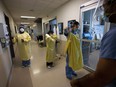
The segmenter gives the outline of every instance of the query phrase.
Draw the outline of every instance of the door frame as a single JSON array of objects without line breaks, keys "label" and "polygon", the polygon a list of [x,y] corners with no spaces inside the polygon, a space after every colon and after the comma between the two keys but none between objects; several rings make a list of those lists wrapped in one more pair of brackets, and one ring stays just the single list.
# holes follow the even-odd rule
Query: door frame
[{"label": "door frame", "polygon": [[5,13],[4,16],[5,22],[7,26],[7,30],[9,34],[8,33],[9,37],[9,41],[10,39],[9,45],[11,57],[11,59],[15,58],[14,48],[12,38],[12,33],[11,35],[12,32],[10,26],[10,22],[9,18]]},{"label": "door frame", "polygon": [[50,28],[49,27],[49,22],[45,22],[47,23],[43,23],[43,28],[44,32],[42,33],[44,33],[43,38],[44,36],[44,46],[46,46],[46,41],[45,36],[46,38],[45,34],[46,35]]},{"label": "door frame", "polygon": [[[80,23],[81,27],[80,25],[81,30],[80,35],[81,47],[82,45],[82,41],[91,42],[99,43],[98,42],[97,40],[86,40],[82,38],[83,36],[82,37],[83,33],[83,12],[85,12],[96,8],[97,4],[97,2],[94,3],[88,3],[90,4],[86,6],[82,6],[80,9]],[[110,24],[105,22],[104,27],[104,34],[103,35],[107,32],[108,32],[110,25]],[[85,65],[84,64],[84,68],[87,69],[87,70],[92,72],[93,71],[95,70],[90,67]]]}]

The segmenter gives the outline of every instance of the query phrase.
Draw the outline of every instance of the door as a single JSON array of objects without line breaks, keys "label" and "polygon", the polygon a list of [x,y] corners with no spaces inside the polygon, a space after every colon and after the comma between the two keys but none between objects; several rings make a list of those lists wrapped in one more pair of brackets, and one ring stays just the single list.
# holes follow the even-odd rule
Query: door
[{"label": "door", "polygon": [[47,37],[45,35],[48,33],[49,29],[49,23],[43,23],[44,30],[44,45],[46,45],[46,41],[45,37]]},{"label": "door", "polygon": [[11,32],[9,20],[9,19],[4,13],[5,21],[7,26],[7,30],[9,34],[8,33],[10,41],[9,47],[10,47],[11,58],[14,58],[15,56],[13,45]]},{"label": "door", "polygon": [[97,3],[95,3],[90,5],[89,5],[82,8],[81,9],[81,42],[82,46],[83,60],[85,67],[90,69],[95,70],[96,68],[97,62],[98,64],[99,56],[100,46],[101,40],[103,36],[106,32],[107,31],[105,27],[108,25],[104,22],[103,17],[103,13],[101,9],[101,6],[97,9],[96,14],[94,19],[93,17],[96,7]]}]

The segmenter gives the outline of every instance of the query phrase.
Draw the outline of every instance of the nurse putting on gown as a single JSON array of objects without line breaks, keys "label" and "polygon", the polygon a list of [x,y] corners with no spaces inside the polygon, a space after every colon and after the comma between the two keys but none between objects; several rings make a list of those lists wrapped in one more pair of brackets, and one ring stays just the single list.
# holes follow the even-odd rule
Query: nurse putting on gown
[{"label": "nurse putting on gown", "polygon": [[15,38],[14,37],[13,42],[17,42],[18,49],[20,58],[21,58],[22,62],[22,67],[29,67],[30,65],[30,60],[31,56],[29,43],[31,40],[31,39],[30,35],[26,32],[25,32],[24,28],[20,28],[19,30],[19,34],[17,34]]},{"label": "nurse putting on gown", "polygon": [[83,67],[82,54],[80,43],[79,34],[78,35],[79,30],[78,29],[79,23],[75,21],[71,30],[67,29],[65,31],[65,36],[67,37],[67,41],[65,51],[67,55],[66,56],[66,77],[71,80],[72,78],[73,80],[73,76],[77,76],[77,74],[78,73],[74,72],[82,68]]}]

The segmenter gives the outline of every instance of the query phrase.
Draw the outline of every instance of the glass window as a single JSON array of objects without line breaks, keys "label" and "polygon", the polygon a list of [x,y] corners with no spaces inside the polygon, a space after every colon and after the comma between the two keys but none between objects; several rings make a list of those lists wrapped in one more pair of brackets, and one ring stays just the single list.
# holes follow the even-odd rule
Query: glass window
[{"label": "glass window", "polygon": [[103,16],[103,12],[101,12],[100,7],[99,7],[95,16],[95,19],[93,19],[93,16],[95,9],[93,9],[83,12],[82,15],[83,19],[82,17],[83,22],[82,20],[83,23],[81,31],[82,29],[82,49],[83,57],[84,65],[91,68],[91,69],[95,70],[96,68],[97,62],[98,64],[99,57],[100,43],[102,38],[104,34],[104,25]]}]

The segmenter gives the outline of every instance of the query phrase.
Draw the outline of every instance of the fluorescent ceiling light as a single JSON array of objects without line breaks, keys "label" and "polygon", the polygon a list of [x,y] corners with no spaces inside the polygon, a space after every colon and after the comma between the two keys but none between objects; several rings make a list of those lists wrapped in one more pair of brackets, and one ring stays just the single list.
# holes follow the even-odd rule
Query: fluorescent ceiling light
[{"label": "fluorescent ceiling light", "polygon": [[29,24],[31,23],[25,22],[21,22],[21,24]]},{"label": "fluorescent ceiling light", "polygon": [[21,18],[35,18],[37,17],[29,16],[21,16]]},{"label": "fluorescent ceiling light", "polygon": [[35,24],[32,26],[35,27],[37,25]]}]

